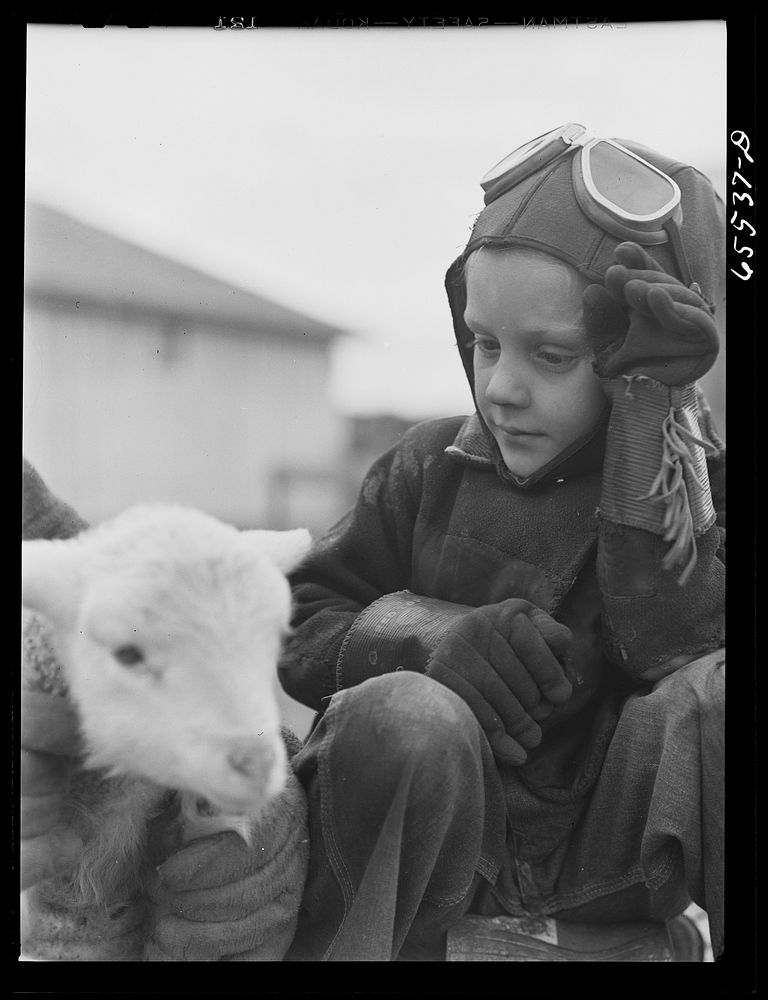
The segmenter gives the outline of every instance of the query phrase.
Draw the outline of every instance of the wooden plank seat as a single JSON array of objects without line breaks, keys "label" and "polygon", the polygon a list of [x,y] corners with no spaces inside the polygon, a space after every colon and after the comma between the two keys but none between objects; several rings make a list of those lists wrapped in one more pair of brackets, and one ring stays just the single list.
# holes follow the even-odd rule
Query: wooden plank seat
[{"label": "wooden plank seat", "polygon": [[569,923],[551,918],[535,917],[518,918],[505,916],[489,917],[470,915],[464,917],[448,932],[446,961],[593,962],[668,962],[683,961],[702,962],[704,958],[704,941],[694,921],[682,914],[665,923],[648,921],[605,924]]}]

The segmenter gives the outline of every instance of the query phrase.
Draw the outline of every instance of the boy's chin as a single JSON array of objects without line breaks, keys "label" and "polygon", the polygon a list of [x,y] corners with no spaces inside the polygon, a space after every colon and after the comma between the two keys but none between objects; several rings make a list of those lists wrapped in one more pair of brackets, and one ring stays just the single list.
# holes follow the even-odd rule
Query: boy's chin
[{"label": "boy's chin", "polygon": [[550,449],[542,449],[539,454],[522,455],[517,451],[499,445],[499,450],[507,470],[516,477],[522,479],[533,475],[541,469],[556,457],[556,453]]},{"label": "boy's chin", "polygon": [[507,471],[518,479],[526,479],[538,472],[546,463],[543,462],[532,465],[516,463],[511,464],[505,460],[504,463]]}]

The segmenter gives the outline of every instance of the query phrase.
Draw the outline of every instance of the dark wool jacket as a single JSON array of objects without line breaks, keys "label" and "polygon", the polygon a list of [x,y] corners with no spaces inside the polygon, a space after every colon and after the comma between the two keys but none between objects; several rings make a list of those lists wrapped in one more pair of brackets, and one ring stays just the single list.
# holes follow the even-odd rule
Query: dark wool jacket
[{"label": "dark wool jacket", "polygon": [[[560,722],[576,715],[608,691],[637,686],[636,676],[677,656],[689,658],[724,644],[724,450],[707,463],[718,521],[697,539],[698,564],[684,588],[660,564],[665,544],[656,534],[614,524],[599,516],[605,424],[571,455],[561,456],[532,483],[520,488],[505,471],[493,441],[477,415],[432,421],[415,426],[369,470],[354,508],[316,544],[307,561],[292,577],[295,606],[292,637],[288,640],[279,668],[281,682],[289,695],[321,712],[333,693],[394,669],[424,670],[431,650],[455,620],[470,608],[518,596],[531,601],[570,627],[576,637],[568,668],[575,683],[573,697],[544,722],[545,740],[528,760],[547,752]],[[620,553],[609,576],[620,583],[608,594],[598,572],[598,561],[611,558],[612,548]],[[705,410],[701,420],[703,433],[717,440]]]}]

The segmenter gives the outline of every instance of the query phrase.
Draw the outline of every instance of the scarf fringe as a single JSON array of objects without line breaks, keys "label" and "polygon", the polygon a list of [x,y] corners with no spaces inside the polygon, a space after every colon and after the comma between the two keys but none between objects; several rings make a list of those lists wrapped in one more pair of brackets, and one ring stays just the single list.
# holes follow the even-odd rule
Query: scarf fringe
[{"label": "scarf fringe", "polygon": [[673,543],[662,561],[662,567],[668,571],[685,561],[685,565],[677,581],[680,586],[685,586],[696,565],[697,553],[693,521],[686,478],[694,488],[706,489],[706,484],[702,483],[697,474],[692,449],[701,446],[707,455],[717,455],[717,448],[709,442],[696,437],[677,419],[674,406],[670,408],[662,426],[663,448],[661,467],[649,492],[638,499],[660,501],[666,505],[663,523],[665,541]]}]

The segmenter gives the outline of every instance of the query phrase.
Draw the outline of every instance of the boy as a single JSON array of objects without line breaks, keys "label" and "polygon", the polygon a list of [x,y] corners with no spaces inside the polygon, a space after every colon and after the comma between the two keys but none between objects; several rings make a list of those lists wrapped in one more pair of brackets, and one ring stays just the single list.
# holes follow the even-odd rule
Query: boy
[{"label": "boy", "polygon": [[556,915],[583,920],[670,918],[692,898],[708,911],[716,953],[722,934],[722,719],[724,579],[721,487],[725,455],[694,385],[715,361],[719,341],[710,305],[723,289],[723,207],[707,180],[695,170],[633,144],[591,140],[573,124],[531,142],[484,178],[485,203],[465,251],[446,276],[456,338],[477,406],[474,416],[419,424],[372,467],[355,508],[321,540],[293,580],[296,612],[281,668],[281,681],[290,695],[324,713],[294,765],[310,797],[312,860],[292,958],[434,958],[444,954],[446,929],[465,912]]},{"label": "boy", "polygon": [[[708,181],[697,171],[631,143],[589,139],[582,127],[569,124],[522,147],[484,177],[485,203],[466,249],[446,277],[456,339],[478,410],[472,416],[427,422],[410,430],[367,474],[356,507],[321,539],[293,581],[296,614],[279,670],[286,692],[319,712],[314,731],[292,762],[310,801],[310,870],[290,960],[441,959],[449,927],[465,913],[558,915],[570,920],[668,919],[693,899],[708,911],[716,955],[722,946],[722,714],[724,663],[723,450],[694,383],[715,360],[719,342],[710,304],[721,294],[724,211]],[[238,938],[251,901],[265,898],[242,851],[221,841],[228,885],[196,888],[199,871],[183,850],[162,865],[175,873],[154,935],[169,957],[201,957],[206,935]],[[182,918],[193,890],[197,919]]]}]

